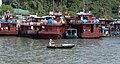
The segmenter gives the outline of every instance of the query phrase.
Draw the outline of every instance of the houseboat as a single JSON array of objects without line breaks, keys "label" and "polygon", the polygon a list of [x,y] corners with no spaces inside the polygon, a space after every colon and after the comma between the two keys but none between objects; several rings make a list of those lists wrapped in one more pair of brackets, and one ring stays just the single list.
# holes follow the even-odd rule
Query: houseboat
[{"label": "houseboat", "polygon": [[79,14],[78,12],[76,17],[72,17],[66,18],[66,20],[68,27],[69,29],[69,27],[72,28],[76,29],[78,38],[100,38],[101,36],[101,32],[99,20],[97,18],[93,17],[94,16],[90,13],[79,12]]},{"label": "houseboat", "polygon": [[62,19],[61,21],[61,17],[60,19],[61,15],[55,15],[54,13],[54,16],[52,15],[40,17],[32,18],[29,22],[28,20],[22,23],[21,24],[19,31],[19,34],[25,36],[33,37],[42,38],[62,38],[64,33],[65,33],[65,27],[66,29],[65,24],[61,23],[64,21]]},{"label": "houseboat", "polygon": [[11,11],[7,11],[7,12],[3,17],[1,20],[0,25],[0,35],[18,35],[18,26],[16,21],[14,17],[10,12]]},{"label": "houseboat", "polygon": [[78,37],[83,38],[100,38],[101,36],[101,32],[99,20],[97,18],[93,17],[94,16],[90,13],[79,12],[78,14],[77,12],[77,21],[81,21],[81,24],[78,25]]}]

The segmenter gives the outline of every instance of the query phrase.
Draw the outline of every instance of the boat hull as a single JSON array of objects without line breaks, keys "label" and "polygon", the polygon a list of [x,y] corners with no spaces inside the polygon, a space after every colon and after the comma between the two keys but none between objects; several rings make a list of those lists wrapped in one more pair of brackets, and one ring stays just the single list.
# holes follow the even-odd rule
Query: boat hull
[{"label": "boat hull", "polygon": [[62,37],[61,33],[55,32],[39,32],[39,37],[42,39],[48,39],[53,38],[51,39],[56,39],[59,38],[57,39],[61,38],[62,38]]},{"label": "boat hull", "polygon": [[64,45],[59,45],[55,46],[57,45],[53,46],[49,46],[48,44],[47,48],[52,48],[55,49],[57,48],[60,49],[58,48],[63,49],[69,49],[74,47],[76,45],[72,44],[73,45],[67,44],[62,44]]}]

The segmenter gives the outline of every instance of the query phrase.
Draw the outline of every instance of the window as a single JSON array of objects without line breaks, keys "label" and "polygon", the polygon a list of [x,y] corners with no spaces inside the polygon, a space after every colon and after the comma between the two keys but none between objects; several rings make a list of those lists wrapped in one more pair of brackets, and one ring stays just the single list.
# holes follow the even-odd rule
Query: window
[{"label": "window", "polygon": [[93,34],[94,30],[94,25],[91,25],[91,31]]}]

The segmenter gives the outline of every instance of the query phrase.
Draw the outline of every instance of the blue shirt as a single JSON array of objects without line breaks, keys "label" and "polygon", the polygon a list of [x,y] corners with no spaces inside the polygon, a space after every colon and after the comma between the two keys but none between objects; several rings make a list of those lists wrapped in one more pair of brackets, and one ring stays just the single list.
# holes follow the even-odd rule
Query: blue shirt
[{"label": "blue shirt", "polygon": [[99,21],[100,20],[96,19],[96,22],[99,23]]},{"label": "blue shirt", "polygon": [[7,20],[7,22],[10,22],[10,20]]},{"label": "blue shirt", "polygon": [[52,23],[53,21],[54,20],[50,19],[49,18],[48,23]]},{"label": "blue shirt", "polygon": [[85,19],[82,20],[83,23],[87,23],[89,21]]},{"label": "blue shirt", "polygon": [[15,18],[14,20],[13,18],[12,22],[16,22]]},{"label": "blue shirt", "polygon": [[1,19],[1,22],[4,22],[4,19]]}]

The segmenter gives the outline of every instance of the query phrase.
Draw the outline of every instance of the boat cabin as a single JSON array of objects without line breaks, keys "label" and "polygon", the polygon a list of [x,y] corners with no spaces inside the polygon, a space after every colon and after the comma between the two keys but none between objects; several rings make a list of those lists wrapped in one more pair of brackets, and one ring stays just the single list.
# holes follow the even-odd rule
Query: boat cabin
[{"label": "boat cabin", "polygon": [[83,21],[81,22],[85,23],[83,20],[88,20],[86,23],[92,23],[91,19],[92,21],[93,19],[93,15],[90,13],[78,12],[77,15],[77,17],[76,17],[78,21]]},{"label": "boat cabin", "polygon": [[65,31],[66,28],[64,24],[54,24],[56,25],[48,24],[44,25],[46,24],[42,25],[40,26],[42,26],[42,30],[38,31],[40,32],[38,33],[40,38],[46,38],[44,39],[49,38],[63,38],[63,33],[64,35]]}]

